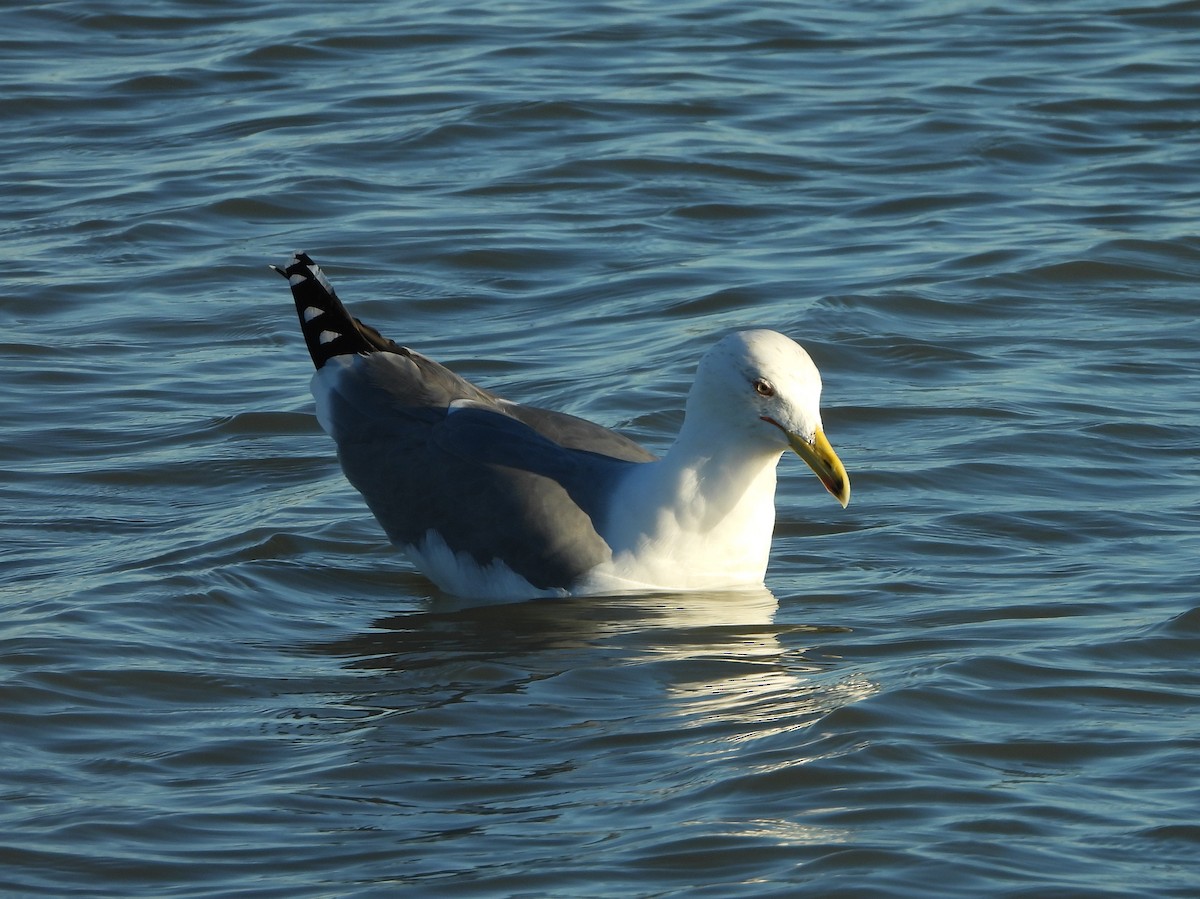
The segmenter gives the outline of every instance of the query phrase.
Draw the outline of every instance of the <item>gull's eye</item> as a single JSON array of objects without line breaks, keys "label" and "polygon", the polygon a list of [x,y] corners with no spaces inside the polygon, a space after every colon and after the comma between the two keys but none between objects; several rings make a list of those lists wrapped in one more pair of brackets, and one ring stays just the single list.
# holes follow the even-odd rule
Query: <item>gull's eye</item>
[{"label": "gull's eye", "polygon": [[771,397],[775,395],[775,387],[771,382],[763,378],[756,378],[753,383],[754,389],[759,396],[766,397]]}]

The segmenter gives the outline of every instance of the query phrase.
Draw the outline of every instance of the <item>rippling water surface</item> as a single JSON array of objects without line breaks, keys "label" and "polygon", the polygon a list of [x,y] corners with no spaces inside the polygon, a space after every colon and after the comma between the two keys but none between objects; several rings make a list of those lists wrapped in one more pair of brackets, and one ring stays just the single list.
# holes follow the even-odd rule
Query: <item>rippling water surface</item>
[{"label": "rippling water surface", "polygon": [[[3,421],[0,888],[5,895],[80,896],[1194,896],[1200,892],[1198,359],[1200,355],[1200,4],[1193,2],[650,3],[168,2],[151,5],[64,1],[12,7],[0,45]],[[734,326],[773,326],[803,341],[825,373],[825,427],[855,480],[854,503],[843,513],[796,460],[783,462],[768,591],[463,608],[440,596],[393,551],[341,474],[312,414],[307,361],[285,286],[265,268],[299,246],[313,252],[363,318],[504,393],[592,417],[662,450],[679,422],[692,365],[717,335]]]}]

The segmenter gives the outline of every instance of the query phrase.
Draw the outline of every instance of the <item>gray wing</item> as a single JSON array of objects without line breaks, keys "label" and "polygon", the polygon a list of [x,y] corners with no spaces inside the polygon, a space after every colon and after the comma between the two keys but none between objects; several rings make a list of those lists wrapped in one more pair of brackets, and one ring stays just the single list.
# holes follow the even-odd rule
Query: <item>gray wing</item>
[{"label": "gray wing", "polygon": [[286,270],[317,372],[312,383],[323,427],[335,438],[342,467],[394,543],[416,546],[432,530],[454,551],[467,553],[482,566],[498,559],[538,588],[566,587],[587,570],[611,557],[611,550],[598,533],[612,489],[630,465],[655,458],[634,442],[596,424],[566,414],[510,403],[477,387],[431,359],[390,342],[348,315],[315,264],[301,253]]},{"label": "gray wing", "polygon": [[566,587],[587,570],[611,558],[611,551],[596,530],[607,511],[607,497],[626,469],[635,463],[599,453],[563,447],[506,412],[506,406],[471,398],[451,409],[412,402],[413,398],[446,391],[447,382],[413,384],[396,356],[382,353],[358,358],[336,373],[336,388],[316,388],[322,420],[337,443],[339,459],[347,478],[360,492],[390,538],[400,545],[419,545],[430,530],[436,532],[453,551],[467,553],[482,566],[498,559],[538,588]]}]

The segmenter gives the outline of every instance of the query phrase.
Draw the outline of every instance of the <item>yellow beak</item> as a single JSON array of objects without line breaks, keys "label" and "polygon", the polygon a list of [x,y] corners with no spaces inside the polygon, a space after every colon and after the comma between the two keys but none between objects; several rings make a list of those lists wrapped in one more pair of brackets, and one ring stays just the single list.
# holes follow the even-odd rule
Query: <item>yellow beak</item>
[{"label": "yellow beak", "polygon": [[850,485],[847,473],[836,453],[821,429],[817,429],[811,441],[806,440],[793,433],[787,432],[789,444],[796,454],[808,464],[826,488],[841,504],[844,509],[847,505],[850,497]]}]

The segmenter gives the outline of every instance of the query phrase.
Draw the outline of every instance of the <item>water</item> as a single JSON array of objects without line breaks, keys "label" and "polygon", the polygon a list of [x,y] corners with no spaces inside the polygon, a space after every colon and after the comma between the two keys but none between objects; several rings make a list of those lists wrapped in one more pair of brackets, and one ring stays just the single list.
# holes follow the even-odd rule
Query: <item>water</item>
[{"label": "water", "polygon": [[[610,4],[165,2],[152,7],[68,1],[10,7],[0,45],[3,273],[3,624],[0,628],[0,891],[8,895],[159,897],[498,896],[1198,896],[1200,746],[1196,730],[1200,484],[1196,468],[1200,175],[1196,73],[1200,4],[1189,2],[739,4],[724,0]],[[592,417],[662,449],[677,426],[691,365],[730,326],[773,326],[802,340],[824,371],[826,429],[854,479],[854,501],[844,513],[796,459],[783,463],[769,591],[728,596],[653,596],[473,609],[448,602],[386,546],[312,419],[307,362],[284,284],[265,268],[301,246],[316,255],[361,317],[506,394]]]}]

